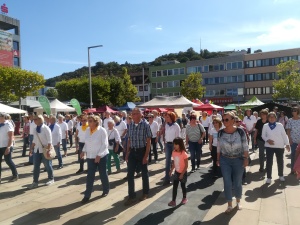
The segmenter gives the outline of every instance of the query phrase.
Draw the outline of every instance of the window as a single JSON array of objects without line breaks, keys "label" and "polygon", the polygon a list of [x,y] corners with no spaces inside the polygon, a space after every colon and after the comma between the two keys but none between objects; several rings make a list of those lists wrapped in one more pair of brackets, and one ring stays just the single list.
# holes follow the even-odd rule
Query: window
[{"label": "window", "polygon": [[148,91],[148,85],[145,85],[144,88],[145,91]]},{"label": "window", "polygon": [[170,69],[168,71],[168,76],[169,76],[173,75],[173,71],[174,70]]},{"label": "window", "polygon": [[226,66],[227,70],[231,70],[232,68],[231,62],[227,63]]},{"label": "window", "polygon": [[152,83],[152,88],[156,88],[156,83]]},{"label": "window", "polygon": [[238,75],[237,78],[237,82],[243,82],[243,75]]},{"label": "window", "polygon": [[271,92],[270,91],[270,87],[266,87],[265,90],[265,94],[270,94]]},{"label": "window", "polygon": [[157,82],[156,86],[158,87],[156,88],[162,88],[162,83],[161,82]]},{"label": "window", "polygon": [[219,79],[219,83],[225,83],[226,81],[225,77],[220,77]]},{"label": "window", "polygon": [[206,90],[205,95],[207,97],[211,96],[215,96],[215,91],[213,90]]},{"label": "window", "polygon": [[232,82],[232,78],[233,77],[229,76],[227,78],[227,83],[228,83]]},{"label": "window", "polygon": [[244,88],[238,88],[238,95],[244,95]]},{"label": "window", "polygon": [[237,76],[232,76],[232,81],[230,82],[236,83],[237,81]]},{"label": "window", "polygon": [[15,50],[19,50],[19,42],[15,41],[13,41],[13,49]]},{"label": "window", "polygon": [[180,68],[180,74],[185,74],[185,69],[184,68]]},{"label": "window", "polygon": [[262,80],[262,74],[256,74],[255,80],[258,81]]},{"label": "window", "polygon": [[173,96],[173,93],[172,92],[167,94],[170,96]]},{"label": "window", "polygon": [[214,84],[214,78],[208,78],[208,84]]},{"label": "window", "polygon": [[204,78],[204,85],[207,85],[208,83],[208,78]]},{"label": "window", "polygon": [[269,61],[271,60],[267,59],[263,59],[265,60],[262,60],[262,66],[269,66]]},{"label": "window", "polygon": [[175,80],[174,83],[174,87],[180,87],[180,81],[179,80]]},{"label": "window", "polygon": [[269,80],[270,79],[270,75],[271,74],[267,73],[265,75],[265,80]]},{"label": "window", "polygon": [[14,57],[14,66],[18,66],[19,67],[20,66],[19,62],[19,58],[18,57]]},{"label": "window", "polygon": [[214,71],[213,66],[214,65],[209,65],[209,72],[210,72]]},{"label": "window", "polygon": [[143,91],[143,86],[139,86],[139,90],[140,92]]},{"label": "window", "polygon": [[168,81],[168,85],[169,89],[170,87],[174,87],[174,82],[172,81]]},{"label": "window", "polygon": [[256,60],[255,63],[256,68],[257,67],[261,67],[262,65],[262,60]]},{"label": "window", "polygon": [[209,72],[209,66],[207,65],[204,66],[204,71],[202,72]]},{"label": "window", "polygon": [[214,70],[215,71],[219,71],[219,65],[214,65],[213,71]]},{"label": "window", "polygon": [[163,70],[163,76],[167,76],[168,73],[167,70]]},{"label": "window", "polygon": [[280,58],[275,58],[275,65],[278,65],[280,62]]},{"label": "window", "polygon": [[254,93],[253,92],[253,88],[250,88],[249,91],[249,95],[253,95]]},{"label": "window", "polygon": [[196,71],[196,67],[188,67],[187,70],[188,75],[189,74],[197,72]]},{"label": "window", "polygon": [[215,84],[219,84],[219,77],[215,77]]},{"label": "window", "polygon": [[248,81],[253,81],[254,80],[253,77],[254,77],[253,74],[249,74],[251,75],[248,75]]},{"label": "window", "polygon": [[179,69],[177,68],[175,69],[174,70],[174,75],[178,75],[179,73]]},{"label": "window", "polygon": [[200,73],[202,72],[202,67],[200,66],[197,67],[197,72],[201,72]]},{"label": "window", "polygon": [[175,91],[174,96],[180,96],[180,92],[176,92]]},{"label": "window", "polygon": [[157,77],[161,77],[161,71],[156,71]]},{"label": "window", "polygon": [[156,71],[154,71],[150,74],[152,74],[152,77],[156,77]]},{"label": "window", "polygon": [[254,65],[253,61],[247,61],[246,64],[247,69],[248,68],[252,68]]},{"label": "window", "polygon": [[232,69],[237,69],[237,62],[233,62],[232,65]]},{"label": "window", "polygon": [[225,90],[220,90],[220,95],[223,96],[225,95]]},{"label": "window", "polygon": [[145,102],[149,101],[148,96],[145,96]]},{"label": "window", "polygon": [[255,94],[259,94],[257,95],[261,94],[261,88],[255,88]]},{"label": "window", "polygon": [[219,66],[219,70],[222,71],[226,70],[225,69],[225,65],[224,64],[220,64]]},{"label": "window", "polygon": [[168,87],[168,83],[167,82],[163,82],[163,88],[167,88]]},{"label": "window", "polygon": [[244,62],[241,61],[237,62],[238,66],[237,64],[238,68],[239,69],[243,69],[243,63]]}]

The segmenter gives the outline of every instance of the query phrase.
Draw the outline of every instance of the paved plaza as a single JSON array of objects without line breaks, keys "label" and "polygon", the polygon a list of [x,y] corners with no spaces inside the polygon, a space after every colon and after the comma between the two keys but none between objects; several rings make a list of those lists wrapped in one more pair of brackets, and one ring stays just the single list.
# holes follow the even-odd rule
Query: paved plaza
[{"label": "paved plaza", "polygon": [[[94,191],[88,204],[84,205],[80,204],[85,188],[86,174],[76,175],[75,173],[79,168],[77,161],[77,155],[74,154],[75,148],[69,149],[69,157],[63,158],[64,168],[60,170],[56,170],[58,163],[57,159],[53,160],[55,183],[50,186],[45,186],[47,175],[42,166],[39,187],[28,191],[27,186],[32,183],[32,174],[33,166],[22,166],[29,158],[20,156],[22,151],[20,138],[17,138],[16,146],[13,155],[14,162],[16,163],[20,179],[12,183],[7,182],[12,174],[3,160],[2,165],[2,183],[0,187],[0,224],[6,225],[13,224],[23,225],[44,224],[68,224],[72,225],[81,224],[91,225],[98,224],[152,224],[187,224],[224,225],[228,224],[247,225],[300,225],[300,185],[295,176],[288,175],[289,171],[289,153],[285,152],[285,165],[284,174],[286,178],[286,182],[279,182],[277,174],[276,160],[274,157],[273,180],[271,184],[266,186],[264,174],[258,172],[258,152],[251,153],[252,165],[248,167],[247,177],[248,185],[243,186],[242,210],[234,210],[229,216],[224,213],[227,204],[223,192],[223,179],[214,179],[210,174],[211,161],[207,144],[203,148],[203,155],[201,169],[192,174],[188,177],[187,190],[188,203],[171,208],[167,206],[172,197],[172,186],[163,187],[162,183],[164,175],[164,154],[159,154],[159,163],[149,165],[150,183],[150,191],[149,198],[142,202],[137,202],[129,207],[124,206],[124,201],[127,196],[127,181],[122,179],[126,176],[126,164],[122,164],[122,173],[112,173],[109,177],[111,190],[106,198],[99,198],[102,192],[99,180],[95,182]],[[135,183],[138,197],[141,196],[142,178],[136,178]],[[178,188],[177,202],[179,203],[182,195],[180,187]]]}]

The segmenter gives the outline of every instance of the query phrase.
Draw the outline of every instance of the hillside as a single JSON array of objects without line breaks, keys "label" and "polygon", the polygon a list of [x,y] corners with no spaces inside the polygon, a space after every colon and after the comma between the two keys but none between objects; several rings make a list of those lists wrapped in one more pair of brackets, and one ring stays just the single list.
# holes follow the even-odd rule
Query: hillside
[{"label": "hillside", "polygon": [[[181,51],[177,53],[171,53],[160,56],[151,62],[144,62],[137,64],[131,64],[126,61],[124,64],[119,64],[116,62],[102,63],[104,62],[97,62],[96,65],[91,67],[92,72],[92,76],[108,76],[122,74],[122,67],[127,67],[128,73],[141,72],[143,68],[147,69],[150,66],[160,66],[162,61],[176,60],[182,63],[189,61],[205,59],[221,57],[226,56],[228,52],[210,52],[206,49],[202,50],[200,54],[196,52],[193,48],[189,48],[184,52]],[[85,66],[76,70],[72,72],[67,72],[55,77],[47,79],[45,85],[48,86],[55,86],[55,83],[63,80],[67,80],[84,76],[88,76],[88,67]]]}]

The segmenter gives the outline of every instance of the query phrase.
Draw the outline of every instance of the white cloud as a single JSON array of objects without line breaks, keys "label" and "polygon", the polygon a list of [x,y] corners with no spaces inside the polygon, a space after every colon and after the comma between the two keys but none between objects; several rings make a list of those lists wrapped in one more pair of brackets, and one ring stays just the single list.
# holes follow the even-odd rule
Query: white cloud
[{"label": "white cloud", "polygon": [[164,30],[163,29],[161,25],[160,25],[156,27],[155,26],[155,30],[160,31]]}]

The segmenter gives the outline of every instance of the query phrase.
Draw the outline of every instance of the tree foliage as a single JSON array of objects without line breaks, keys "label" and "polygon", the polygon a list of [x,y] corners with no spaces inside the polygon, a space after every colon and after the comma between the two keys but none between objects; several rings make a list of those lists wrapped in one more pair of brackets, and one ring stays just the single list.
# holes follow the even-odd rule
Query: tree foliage
[{"label": "tree foliage", "polygon": [[205,87],[202,86],[202,74],[200,73],[192,73],[182,82],[181,87],[181,91],[182,95],[191,100],[194,99],[201,99],[205,91]]},{"label": "tree foliage", "polygon": [[282,62],[277,65],[277,73],[280,79],[273,82],[273,86],[275,90],[275,94],[274,92],[273,97],[274,99],[283,98],[288,98],[289,101],[294,100],[299,101],[300,99],[300,75],[298,66],[298,62],[295,60],[290,60],[292,61]]},{"label": "tree foliage", "polygon": [[10,67],[4,67],[0,66],[0,82],[1,86],[0,91],[0,100],[7,103],[18,100],[21,98],[25,98],[26,96],[35,94],[35,92],[44,87],[45,82],[44,77],[40,74],[36,72],[29,71],[18,68]]},{"label": "tree foliage", "polygon": [[45,93],[46,96],[52,98],[57,98],[58,97],[58,93],[56,89],[52,88],[49,88]]}]

